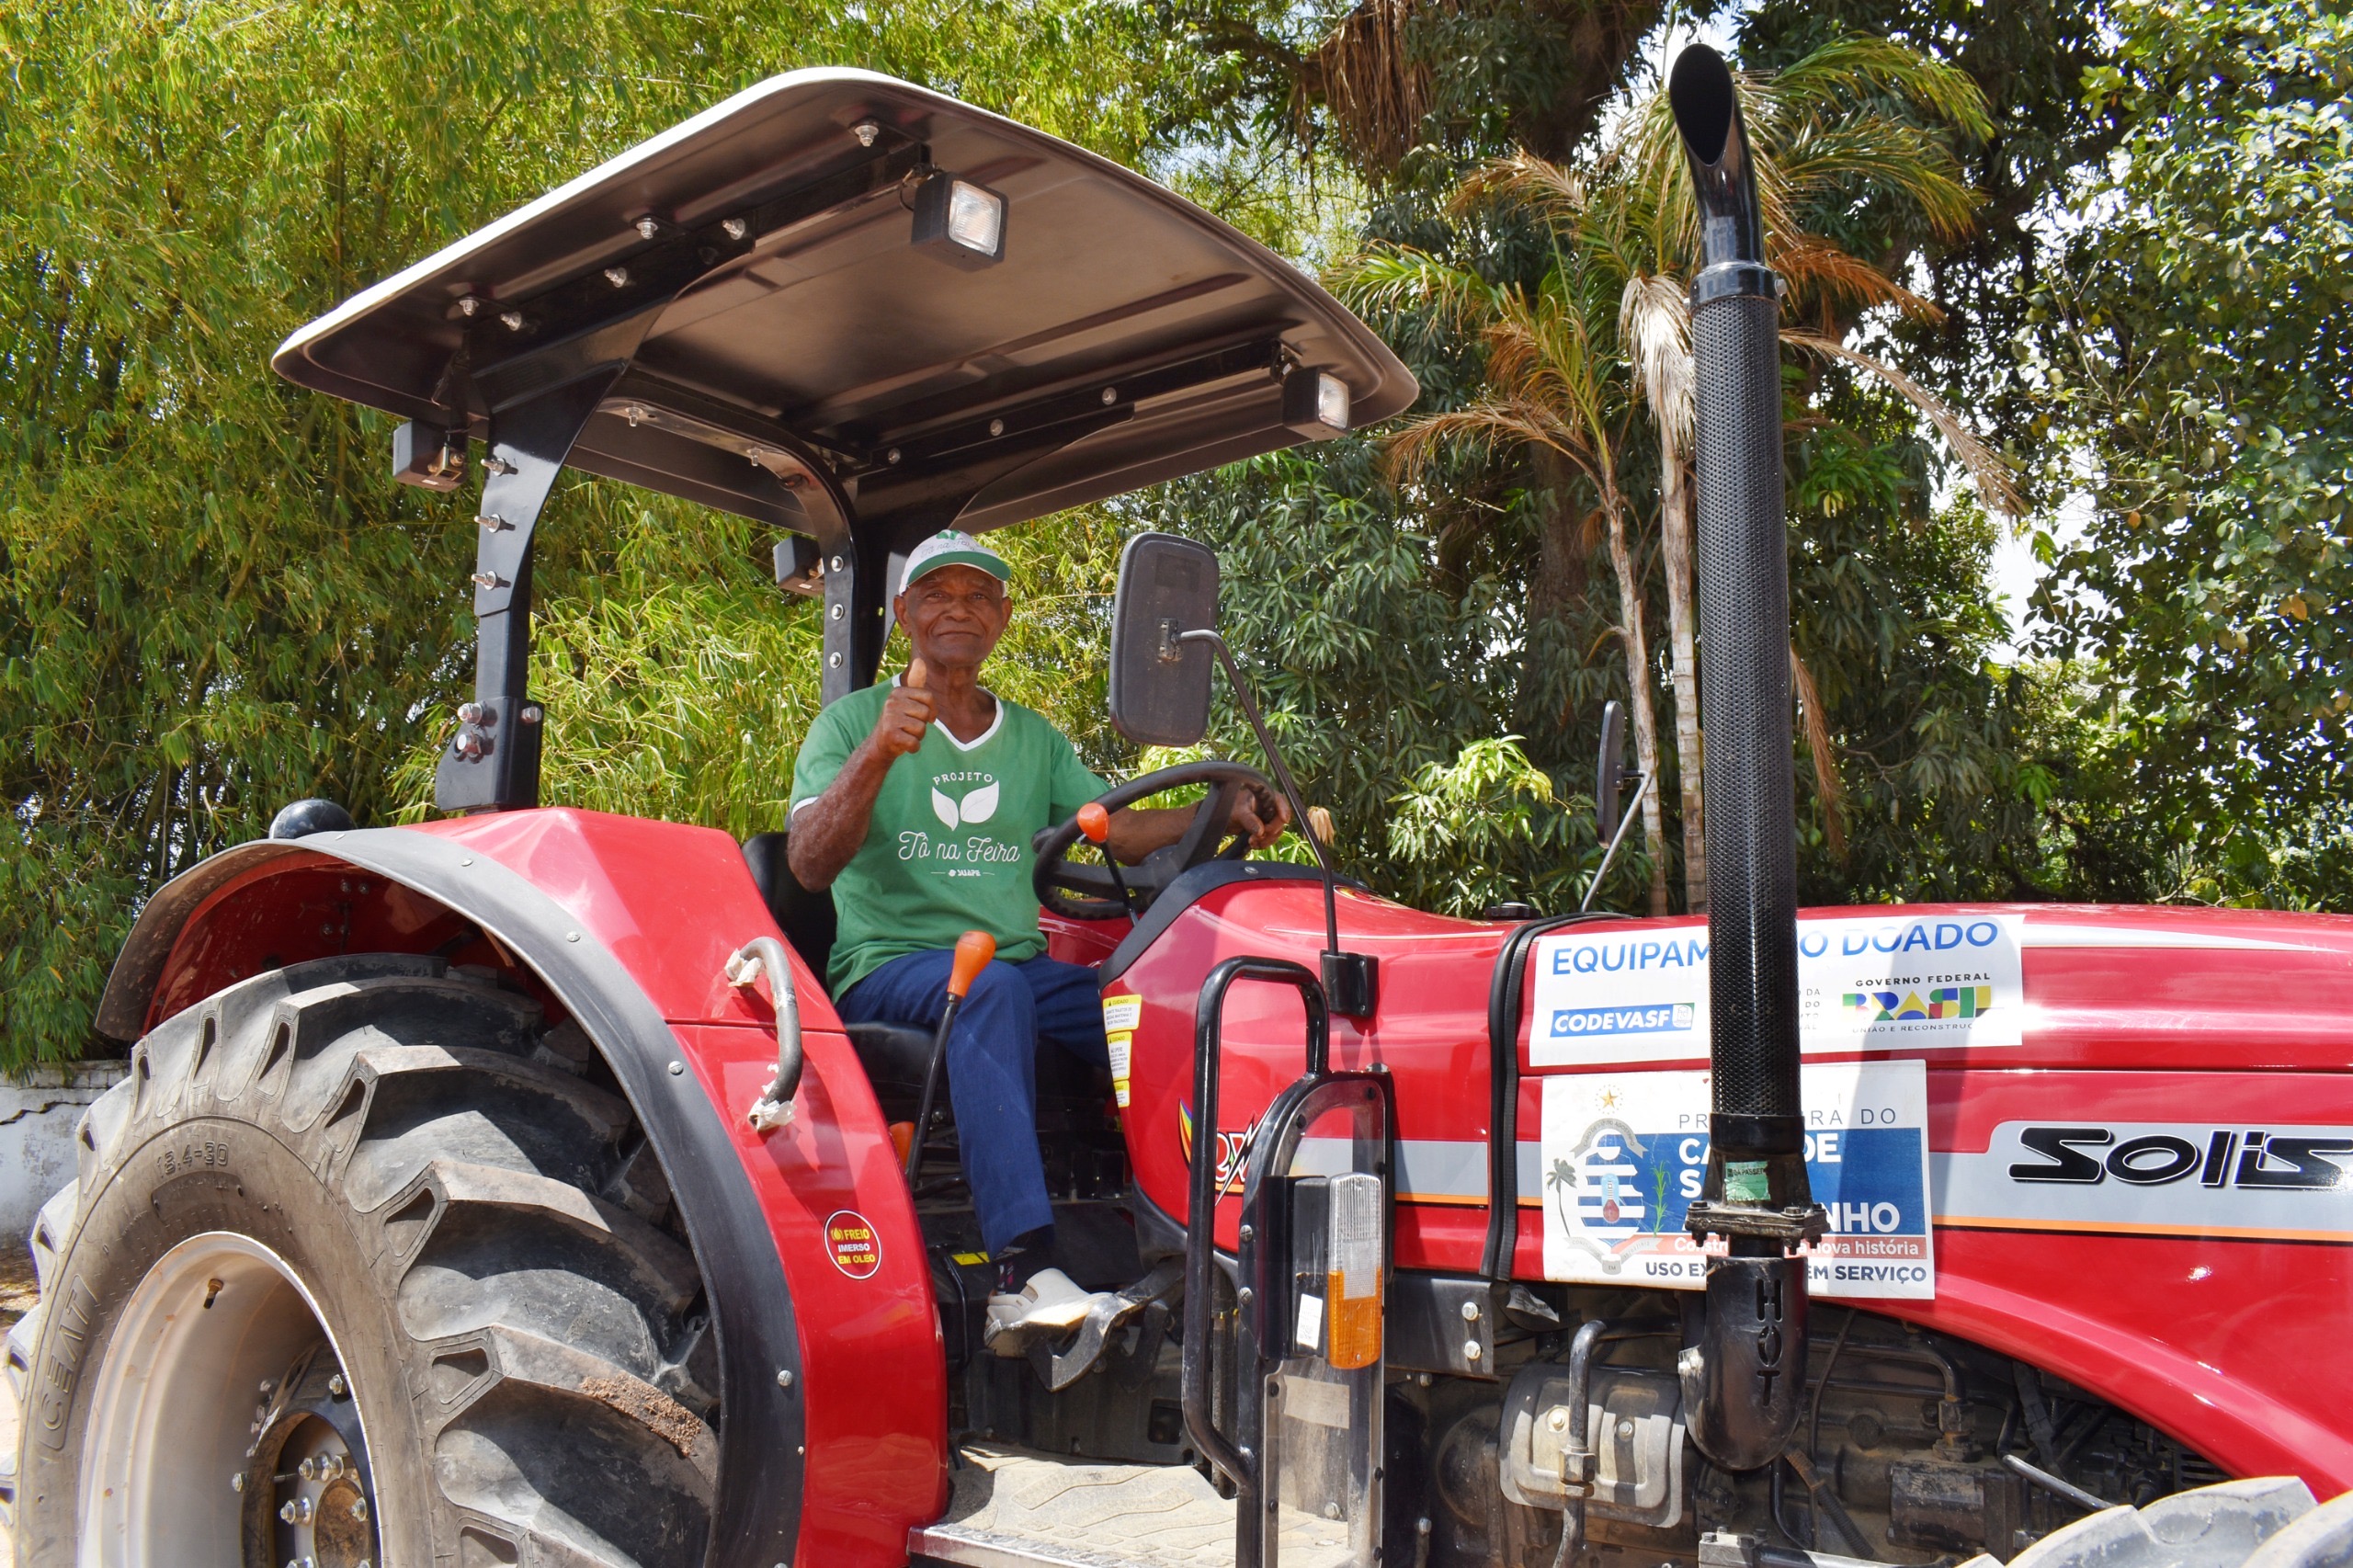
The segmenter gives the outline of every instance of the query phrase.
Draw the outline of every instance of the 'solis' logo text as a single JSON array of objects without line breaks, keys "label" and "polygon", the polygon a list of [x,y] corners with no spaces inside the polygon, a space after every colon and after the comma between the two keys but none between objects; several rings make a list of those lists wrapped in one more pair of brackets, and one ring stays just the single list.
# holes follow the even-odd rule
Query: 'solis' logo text
[{"label": "'solis' logo text", "polygon": [[2091,1186],[2113,1181],[2144,1187],[2191,1180],[2208,1188],[2336,1190],[2353,1186],[2352,1175],[2337,1157],[2353,1154],[2353,1139],[2334,1131],[2323,1135],[2218,1129],[2199,1139],[2170,1132],[2147,1132],[2120,1142],[2114,1130],[2098,1126],[2030,1126],[2018,1130],[2018,1142],[2040,1160],[2010,1164],[2008,1176],[2019,1183]]}]

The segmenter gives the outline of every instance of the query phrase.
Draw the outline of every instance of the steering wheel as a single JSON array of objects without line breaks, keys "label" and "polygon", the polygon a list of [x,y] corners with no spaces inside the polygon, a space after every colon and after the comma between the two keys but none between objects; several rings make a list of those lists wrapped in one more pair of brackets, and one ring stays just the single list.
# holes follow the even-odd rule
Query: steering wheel
[{"label": "steering wheel", "polygon": [[1040,834],[1034,841],[1033,885],[1040,905],[1054,913],[1077,919],[1110,920],[1140,913],[1181,873],[1214,859],[1242,859],[1249,849],[1246,835],[1226,829],[1233,804],[1245,788],[1256,786],[1273,792],[1273,783],[1259,771],[1235,762],[1210,759],[1157,769],[1113,788],[1093,802],[1112,812],[1164,790],[1197,783],[1211,785],[1179,842],[1153,851],[1137,865],[1120,869],[1115,881],[1111,867],[1071,863],[1066,856],[1083,835],[1077,815]]}]

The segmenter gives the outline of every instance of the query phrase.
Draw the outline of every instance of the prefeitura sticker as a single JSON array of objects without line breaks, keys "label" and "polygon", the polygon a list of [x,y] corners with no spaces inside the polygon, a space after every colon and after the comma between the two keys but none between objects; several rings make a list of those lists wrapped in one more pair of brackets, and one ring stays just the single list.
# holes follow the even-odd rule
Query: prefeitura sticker
[{"label": "prefeitura sticker", "polygon": [[[2018,915],[1841,917],[1798,923],[1801,1048],[1809,1054],[1899,1049],[2006,1046],[2021,1043],[2024,1009]],[[1535,1067],[1701,1060],[1709,1051],[1709,937],[1704,924],[1588,934],[1573,932],[1540,938],[1531,966],[1534,1007],[1529,1051]]]},{"label": "prefeitura sticker", "polygon": [[[1708,1154],[1709,1074],[1674,1071],[1547,1077],[1544,1082],[1541,1156],[1546,1278],[1557,1280],[1701,1290],[1706,1259],[1682,1226],[1690,1202],[1699,1195]],[[1809,1128],[1805,1150],[1813,1195],[1829,1215],[1829,1234],[1809,1264],[1809,1290],[1822,1296],[1934,1299],[1933,1234],[1928,1208],[1925,1063],[1914,1061],[1807,1064],[1801,1072]]]}]

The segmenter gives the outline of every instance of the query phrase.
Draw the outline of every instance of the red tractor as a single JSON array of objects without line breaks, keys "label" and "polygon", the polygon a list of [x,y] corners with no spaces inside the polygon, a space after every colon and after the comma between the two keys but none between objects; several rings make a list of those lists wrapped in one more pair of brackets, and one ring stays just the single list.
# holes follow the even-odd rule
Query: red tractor
[{"label": "red tractor", "polygon": [[[926,1090],[928,1035],[839,1023],[822,983],[835,910],[792,881],[778,834],[740,845],[711,830],[538,805],[544,712],[526,689],[533,528],[565,464],[772,524],[783,588],[821,601],[828,701],[876,678],[889,585],[911,543],[945,526],[987,530],[1400,413],[1415,384],[1377,338],[1286,261],[1125,168],[928,92],[858,71],[801,71],[752,88],[355,298],[278,350],[290,381],[395,414],[400,478],[450,492],[479,468],[476,690],[439,765],[440,822],[361,830],[320,802],[169,883],[142,911],[96,1017],[131,1067],[80,1127],[78,1172],[33,1230],[42,1302],[7,1341],[22,1437],[4,1486],[20,1563],[328,1568],[1155,1564],[1802,1568],[1959,1562],[2325,1564],[2353,1555],[2353,1518],[2313,1503],[2353,1483],[2353,923],[2329,917],[2109,906],[1795,908],[1776,310],[1729,74],[1695,47],[1671,84],[1706,222],[1694,306],[1713,908],[1704,922],[1582,914],[1466,922],[1401,908],[1320,868],[1245,860],[1207,831],[1120,879],[1081,862],[1082,813],[1031,849],[1053,954],[1098,967],[1112,1073],[1040,1072],[1041,1143],[1088,1316],[1012,1359],[978,1344],[988,1274],[944,1127],[892,1143]],[[1150,534],[1130,544],[1113,620],[1112,713],[1140,741],[1198,741],[1221,662],[1214,556]],[[1104,803],[1204,781],[1206,822],[1255,769],[1218,761],[1133,779]]]}]

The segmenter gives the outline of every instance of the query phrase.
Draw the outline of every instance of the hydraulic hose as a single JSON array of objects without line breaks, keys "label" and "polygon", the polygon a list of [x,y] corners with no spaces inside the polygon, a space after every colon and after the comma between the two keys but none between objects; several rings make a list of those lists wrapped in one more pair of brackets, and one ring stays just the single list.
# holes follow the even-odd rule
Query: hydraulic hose
[{"label": "hydraulic hose", "polygon": [[1770,1463],[1786,1447],[1800,1414],[1806,1360],[1804,1264],[1789,1251],[1820,1233],[1803,1164],[1795,927],[1795,810],[1777,278],[1766,262],[1752,153],[1731,70],[1713,50],[1692,44],[1678,56],[1667,91],[1687,155],[1702,229],[1702,266],[1692,288],[1698,564],[1702,633],[1700,683],[1709,740],[1703,794],[1709,831],[1712,1102],[1709,1165],[1689,1227],[1721,1255],[1711,1262],[1705,1328],[1680,1362],[1693,1439],[1720,1466],[1743,1471]]}]

